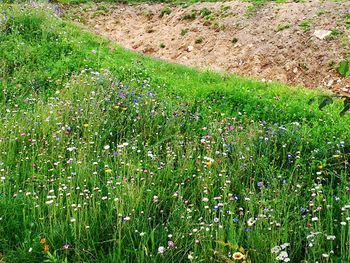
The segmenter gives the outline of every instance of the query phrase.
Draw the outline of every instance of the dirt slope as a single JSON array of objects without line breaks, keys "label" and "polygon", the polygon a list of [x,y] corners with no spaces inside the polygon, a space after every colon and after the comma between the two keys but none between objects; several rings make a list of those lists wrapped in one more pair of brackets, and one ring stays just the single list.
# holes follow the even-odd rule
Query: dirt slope
[{"label": "dirt slope", "polygon": [[[281,4],[271,3],[254,8],[251,4],[237,1],[221,3],[199,3],[187,7],[175,6],[170,6],[171,14],[164,14],[166,5],[159,4],[151,5],[146,4],[136,5],[91,4],[72,7],[66,14],[87,25],[94,31],[120,43],[124,47],[164,59],[187,65],[203,68],[210,68],[216,70],[223,70],[268,80],[278,80],[285,83],[310,87],[321,86],[346,91],[350,86],[350,79],[342,78],[334,68],[337,63],[345,58],[345,54],[350,51],[350,29],[345,15],[350,12],[350,2],[337,2],[312,0],[305,3],[287,3]],[[333,34],[321,40],[315,36],[315,30],[333,30]],[[191,16],[191,12],[195,12],[195,17]],[[206,7],[211,14],[207,10],[203,11]]]}]

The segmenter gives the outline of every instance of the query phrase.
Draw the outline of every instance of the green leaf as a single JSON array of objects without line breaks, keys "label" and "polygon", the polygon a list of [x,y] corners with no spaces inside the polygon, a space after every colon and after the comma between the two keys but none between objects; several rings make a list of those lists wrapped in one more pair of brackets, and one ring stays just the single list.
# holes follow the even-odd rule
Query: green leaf
[{"label": "green leaf", "polygon": [[345,99],[344,102],[344,107],[342,111],[340,112],[340,116],[344,116],[344,115],[350,108],[350,97],[349,97]]},{"label": "green leaf", "polygon": [[338,66],[338,71],[341,75],[345,77],[350,76],[350,62],[345,60],[341,62],[340,62]]},{"label": "green leaf", "polygon": [[315,102],[317,97],[313,97],[309,99],[311,100],[308,101],[309,106],[310,105]]},{"label": "green leaf", "polygon": [[321,110],[326,106],[333,103],[333,99],[329,96],[321,96],[319,106],[319,110]]}]

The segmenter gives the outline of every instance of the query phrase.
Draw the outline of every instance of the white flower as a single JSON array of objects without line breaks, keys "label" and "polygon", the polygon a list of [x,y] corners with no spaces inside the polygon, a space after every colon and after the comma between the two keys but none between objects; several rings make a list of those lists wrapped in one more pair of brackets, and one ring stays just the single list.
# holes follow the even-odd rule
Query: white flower
[{"label": "white flower", "polygon": [[271,249],[271,253],[276,254],[280,252],[281,251],[281,247],[280,246],[276,246]]},{"label": "white flower", "polygon": [[248,218],[247,225],[250,226],[254,225],[256,221],[255,222],[254,218],[250,218],[249,220]]},{"label": "white flower", "polygon": [[109,150],[110,148],[110,146],[109,145],[105,145],[104,148],[104,150]]},{"label": "white flower", "polygon": [[165,250],[165,247],[161,246],[158,248],[158,253],[161,254],[163,254]]},{"label": "white flower", "polygon": [[285,243],[281,245],[281,249],[283,250],[291,244],[289,243]]},{"label": "white flower", "polygon": [[329,240],[335,240],[336,238],[337,237],[333,235],[330,235],[326,236],[326,239]]},{"label": "white flower", "polygon": [[276,258],[276,260],[287,262],[289,261],[288,254],[286,251],[281,251],[280,253]]}]

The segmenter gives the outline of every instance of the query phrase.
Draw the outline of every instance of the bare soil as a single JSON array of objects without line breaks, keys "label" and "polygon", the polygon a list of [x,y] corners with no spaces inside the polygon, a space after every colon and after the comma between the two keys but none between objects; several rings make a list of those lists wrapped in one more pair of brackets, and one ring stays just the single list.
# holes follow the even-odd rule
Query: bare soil
[{"label": "bare soil", "polygon": [[[70,7],[66,14],[80,22],[84,23],[93,31],[119,43],[124,47],[170,61],[200,68],[206,68],[222,71],[227,71],[266,80],[276,80],[289,84],[310,87],[326,87],[334,91],[350,92],[350,78],[341,77],[334,67],[350,53],[350,28],[346,24],[345,15],[350,12],[350,1],[342,2],[311,0],[304,3],[269,3],[255,7],[251,3],[236,1],[221,3],[197,3],[187,7],[179,6],[170,6],[170,14],[161,15],[162,9],[169,6],[163,4],[122,5],[118,4],[88,4]],[[321,40],[315,36],[315,30],[333,30],[333,34]],[[206,8],[212,13],[204,17],[200,14],[202,9]],[[190,16],[191,12],[195,12],[195,17]]]}]

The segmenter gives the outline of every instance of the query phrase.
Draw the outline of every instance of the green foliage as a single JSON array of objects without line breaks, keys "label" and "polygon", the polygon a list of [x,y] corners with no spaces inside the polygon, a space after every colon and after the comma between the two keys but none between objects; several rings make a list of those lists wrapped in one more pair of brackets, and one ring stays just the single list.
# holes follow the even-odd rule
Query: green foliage
[{"label": "green foliage", "polygon": [[288,23],[281,23],[280,25],[279,23],[276,30],[278,31],[282,31],[286,29],[290,28],[290,24]]},{"label": "green foliage", "polygon": [[160,16],[163,17],[165,15],[169,15],[171,12],[171,8],[169,7],[163,7],[160,11]]},{"label": "green foliage", "polygon": [[197,10],[192,10],[191,12],[183,14],[181,17],[182,20],[193,20],[195,19],[197,14]]},{"label": "green foliage", "polygon": [[189,29],[187,28],[183,29],[182,29],[180,33],[181,36],[184,36],[188,33]]},{"label": "green foliage", "polygon": [[195,40],[195,44],[201,44],[203,41],[203,39],[204,38],[200,37]]},{"label": "green foliage", "polygon": [[301,30],[306,31],[310,30],[311,24],[311,20],[309,19],[306,19],[302,20],[299,24],[299,28],[300,26]]},{"label": "green foliage", "polygon": [[346,77],[350,76],[350,62],[346,60],[342,61],[341,61],[337,67],[338,72],[344,77]]},{"label": "green foliage", "polygon": [[207,8],[205,7],[200,10],[200,14],[203,18],[209,16],[212,12]]},{"label": "green foliage", "polygon": [[[335,100],[339,99],[343,99],[343,108],[340,112],[340,116],[343,117],[348,111],[349,113],[350,105],[350,97],[344,96],[335,96],[337,95],[331,96],[327,95],[323,95],[318,97],[319,104],[318,107],[320,111],[328,105],[333,104]],[[317,99],[317,97],[312,97],[309,101],[309,103],[310,105],[316,101]]]}]

